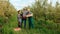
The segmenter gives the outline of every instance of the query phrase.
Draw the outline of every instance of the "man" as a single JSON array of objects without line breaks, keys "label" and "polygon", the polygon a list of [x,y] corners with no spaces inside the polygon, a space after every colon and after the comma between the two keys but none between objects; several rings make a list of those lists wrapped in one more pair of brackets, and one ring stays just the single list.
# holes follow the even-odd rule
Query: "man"
[{"label": "man", "polygon": [[33,17],[32,19],[33,15],[33,13],[29,10],[31,9],[27,9],[28,12],[27,13],[26,17],[28,18],[29,24],[29,29],[34,27],[33,24]]},{"label": "man", "polygon": [[26,22],[27,18],[26,17],[27,10],[28,9],[24,8],[22,14],[22,24],[24,21],[24,28],[26,28]]}]

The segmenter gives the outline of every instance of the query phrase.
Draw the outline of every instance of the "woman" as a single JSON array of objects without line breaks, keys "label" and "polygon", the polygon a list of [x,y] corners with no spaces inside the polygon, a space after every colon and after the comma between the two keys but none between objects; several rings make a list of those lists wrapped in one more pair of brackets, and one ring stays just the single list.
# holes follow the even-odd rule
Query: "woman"
[{"label": "woman", "polygon": [[21,27],[22,17],[20,13],[21,10],[18,11],[18,17],[17,15],[18,21],[18,27]]},{"label": "woman", "polygon": [[27,16],[26,17],[28,18],[29,24],[29,29],[34,27],[33,22],[33,17],[32,19],[33,15],[33,13],[29,10],[31,9],[27,9],[28,13],[27,11]]}]

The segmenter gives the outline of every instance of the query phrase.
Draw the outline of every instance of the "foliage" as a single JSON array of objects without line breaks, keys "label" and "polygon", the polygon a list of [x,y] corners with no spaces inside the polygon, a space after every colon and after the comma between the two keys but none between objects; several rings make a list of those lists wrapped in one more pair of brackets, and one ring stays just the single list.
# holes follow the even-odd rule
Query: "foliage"
[{"label": "foliage", "polygon": [[[37,1],[33,4],[32,7],[30,7],[32,12],[33,12],[34,15],[34,29],[31,29],[30,30],[28,29],[28,22],[27,22],[27,28],[26,29],[22,28],[22,30],[21,31],[18,31],[16,32],[16,31],[14,31],[14,28],[18,27],[18,23],[17,23],[17,13],[14,7],[9,2],[5,2],[5,4],[3,6],[1,5],[2,3],[0,5],[2,8],[0,8],[0,25],[2,25],[3,24],[3,27],[2,28],[0,28],[0,30],[2,32],[2,34],[60,34],[60,10],[59,9],[60,9],[60,6],[59,6],[60,4],[57,1],[55,7],[52,6],[52,3],[49,4],[47,3],[47,0],[39,0],[39,1]],[[8,3],[6,4],[6,3]],[[9,9],[7,10],[7,9]],[[5,20],[7,20],[5,21]],[[6,21],[8,21],[6,22]]]}]

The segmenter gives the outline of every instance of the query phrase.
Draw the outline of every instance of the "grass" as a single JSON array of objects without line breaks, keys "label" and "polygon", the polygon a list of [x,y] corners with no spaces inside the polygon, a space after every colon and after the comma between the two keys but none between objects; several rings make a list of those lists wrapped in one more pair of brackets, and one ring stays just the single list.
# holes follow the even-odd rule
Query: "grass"
[{"label": "grass", "polygon": [[[47,20],[45,24],[43,20],[37,21],[39,22],[35,21],[34,22],[34,26],[36,26],[32,29],[28,29],[28,22],[27,24],[27,28],[26,29],[22,28],[22,30],[18,31],[14,31],[14,27],[15,29],[18,25],[16,16],[12,17],[9,21],[9,23],[4,24],[2,30],[1,28],[2,32],[1,34],[60,34],[60,24],[57,24],[52,21]],[[58,27],[57,28],[57,26],[58,26]]]}]

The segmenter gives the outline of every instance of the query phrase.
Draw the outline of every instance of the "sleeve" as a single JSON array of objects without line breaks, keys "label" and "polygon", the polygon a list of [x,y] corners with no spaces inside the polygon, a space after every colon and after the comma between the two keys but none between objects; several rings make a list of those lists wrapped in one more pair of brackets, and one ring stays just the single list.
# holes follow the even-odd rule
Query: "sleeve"
[{"label": "sleeve", "polygon": [[32,14],[32,12],[27,12],[27,14]]}]

